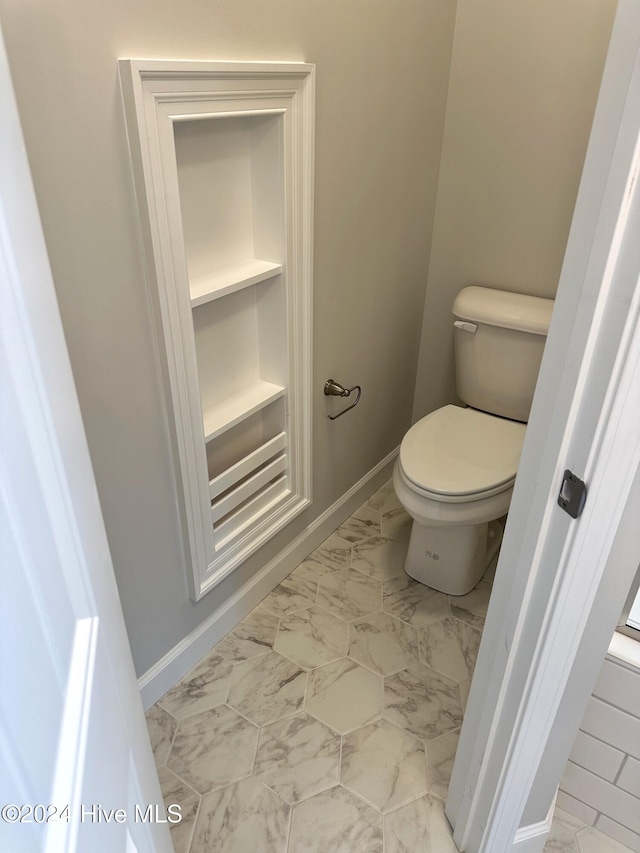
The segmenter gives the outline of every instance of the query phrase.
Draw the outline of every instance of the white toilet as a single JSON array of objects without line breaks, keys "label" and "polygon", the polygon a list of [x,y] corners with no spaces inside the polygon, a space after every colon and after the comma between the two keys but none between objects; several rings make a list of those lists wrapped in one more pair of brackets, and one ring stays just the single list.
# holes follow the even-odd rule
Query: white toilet
[{"label": "white toilet", "polygon": [[505,515],[509,507],[529,413],[553,307],[553,300],[516,294],[473,285],[460,291],[453,305],[457,387],[458,396],[468,407],[447,405],[421,419],[404,436],[392,479],[397,496],[414,520],[404,569],[415,580],[448,594],[463,595],[477,584],[500,547],[502,527],[496,520]]}]

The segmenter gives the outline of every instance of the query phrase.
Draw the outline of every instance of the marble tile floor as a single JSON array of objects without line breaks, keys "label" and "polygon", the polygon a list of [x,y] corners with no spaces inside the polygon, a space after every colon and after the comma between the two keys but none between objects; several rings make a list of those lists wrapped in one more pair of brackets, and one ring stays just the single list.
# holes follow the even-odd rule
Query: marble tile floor
[{"label": "marble tile floor", "polygon": [[[180,803],[184,820],[170,829],[176,853],[457,853],[443,807],[491,587],[485,579],[469,595],[452,598],[410,580],[402,569],[411,523],[388,482],[322,544],[192,670],[147,712],[147,721],[165,803]],[[546,853],[622,853],[625,849],[558,809]]]}]

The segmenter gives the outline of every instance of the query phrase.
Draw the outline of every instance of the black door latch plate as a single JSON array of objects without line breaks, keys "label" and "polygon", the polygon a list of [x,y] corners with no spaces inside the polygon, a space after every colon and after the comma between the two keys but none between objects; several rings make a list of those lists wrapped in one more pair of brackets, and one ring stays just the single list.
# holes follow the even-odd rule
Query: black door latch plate
[{"label": "black door latch plate", "polygon": [[558,497],[558,505],[564,510],[573,518],[577,518],[581,514],[585,504],[587,491],[585,483],[575,475],[568,468],[564,473],[561,488]]}]

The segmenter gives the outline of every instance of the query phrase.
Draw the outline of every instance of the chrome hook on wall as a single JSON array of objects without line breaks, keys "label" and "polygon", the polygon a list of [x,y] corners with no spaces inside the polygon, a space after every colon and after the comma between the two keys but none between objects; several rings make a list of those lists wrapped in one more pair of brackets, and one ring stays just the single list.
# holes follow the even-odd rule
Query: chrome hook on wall
[{"label": "chrome hook on wall", "polygon": [[357,395],[355,401],[338,413],[334,415],[328,415],[329,419],[334,420],[341,416],[356,406],[360,399],[361,393],[361,386],[355,385],[348,389],[333,379],[330,379],[325,382],[324,389],[325,396],[332,396],[349,397],[353,391],[357,391]]}]

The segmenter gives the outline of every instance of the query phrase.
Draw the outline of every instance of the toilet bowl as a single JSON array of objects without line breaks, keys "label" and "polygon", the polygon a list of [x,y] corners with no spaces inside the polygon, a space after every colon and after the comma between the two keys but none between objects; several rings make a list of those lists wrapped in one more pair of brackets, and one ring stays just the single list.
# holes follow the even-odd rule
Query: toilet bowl
[{"label": "toilet bowl", "polygon": [[405,572],[415,579],[448,594],[463,595],[476,585],[496,553],[502,539],[502,527],[498,524],[488,525],[506,514],[510,503],[526,425],[472,409],[448,405],[427,416],[413,426],[405,436],[394,470],[393,483],[398,498],[415,522],[405,563]]},{"label": "toilet bowl", "polygon": [[553,306],[552,300],[470,285],[459,293],[453,305],[457,392],[463,405],[446,405],[416,422],[404,437],[392,478],[397,497],[414,520],[405,565],[407,574],[430,587],[452,595],[464,595],[476,585],[496,555],[502,538],[502,525],[497,521],[508,512],[530,409]]}]

